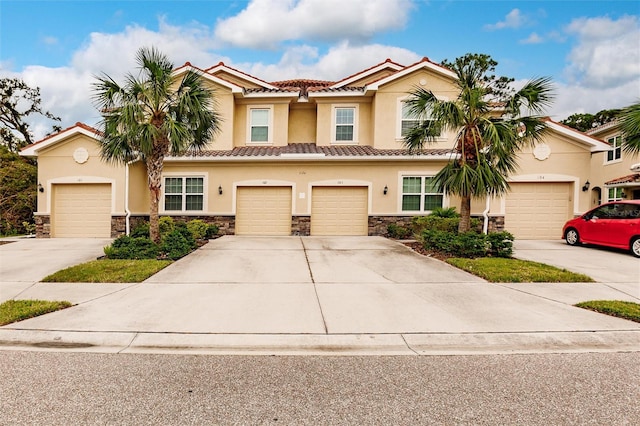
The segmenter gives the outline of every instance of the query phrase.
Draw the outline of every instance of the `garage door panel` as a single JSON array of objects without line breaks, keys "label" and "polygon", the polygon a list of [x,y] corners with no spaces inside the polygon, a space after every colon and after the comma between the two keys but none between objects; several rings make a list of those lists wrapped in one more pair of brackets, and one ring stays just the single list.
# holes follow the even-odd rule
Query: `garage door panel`
[{"label": "garage door panel", "polygon": [[315,187],[312,191],[311,235],[368,235],[368,187]]},{"label": "garage door panel", "polygon": [[563,224],[571,217],[571,183],[561,182],[563,183],[511,183],[511,191],[506,198],[505,228],[517,238],[522,239],[555,239],[559,238]]},{"label": "garage door panel", "polygon": [[53,198],[52,205],[52,236],[76,238],[84,237],[95,238],[109,238],[111,233],[111,213],[112,197],[110,184],[57,184],[52,187]]},{"label": "garage door panel", "polygon": [[239,187],[237,192],[236,215],[236,235],[291,235],[291,187]]}]

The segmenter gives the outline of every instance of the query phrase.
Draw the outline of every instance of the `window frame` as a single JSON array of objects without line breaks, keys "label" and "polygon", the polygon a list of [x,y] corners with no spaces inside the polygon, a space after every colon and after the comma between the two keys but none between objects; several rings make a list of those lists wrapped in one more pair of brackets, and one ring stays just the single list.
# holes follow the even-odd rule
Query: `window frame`
[{"label": "window frame", "polygon": [[[161,212],[169,214],[179,213],[184,215],[195,214],[201,214],[208,210],[207,201],[208,201],[207,196],[208,180],[206,175],[201,173],[172,173],[170,174],[163,174],[162,179],[162,187]],[[190,196],[202,196],[202,208],[198,210],[187,209],[187,198]],[[202,192],[187,192],[187,179],[202,179]],[[181,206],[180,210],[167,209],[167,196],[177,196],[178,194],[181,198]],[[167,179],[181,179],[181,192],[167,192],[168,187],[167,183]]]},{"label": "window frame", "polygon": [[[246,143],[249,145],[273,145],[273,105],[247,105],[247,128]],[[252,141],[252,129],[255,127],[266,127],[262,124],[258,125],[259,124],[253,125],[253,111],[267,111],[268,115],[267,120],[267,141]]]},{"label": "window frame", "polygon": [[[623,135],[616,135],[609,138],[607,138],[607,142],[612,147],[606,152],[604,160],[606,164],[614,163],[622,161],[622,153]],[[611,160],[609,157],[611,153]]]},{"label": "window frame", "polygon": [[[358,127],[359,118],[358,120],[359,110],[358,105],[350,104],[346,104],[342,105],[332,105],[332,112],[331,143],[335,145],[358,145]],[[337,115],[339,110],[343,109],[348,109],[353,110],[353,123],[349,124],[338,124]],[[344,126],[351,125],[353,131],[351,140],[337,140],[337,130],[339,125]]]},{"label": "window frame", "polygon": [[[441,202],[439,207],[445,207],[445,201],[446,197],[443,192],[427,192],[425,186],[426,179],[433,179],[435,176],[431,174],[403,174],[400,176],[399,189],[399,210],[403,213],[418,213],[420,214],[427,213],[434,211],[425,209],[425,205],[426,197],[440,197]],[[404,184],[405,178],[420,178],[420,192],[404,192]],[[404,196],[419,196],[419,210],[408,210],[404,208]]]},{"label": "window frame", "polygon": [[[402,130],[403,130],[402,125],[404,121],[408,121],[410,120],[404,118],[404,106],[410,97],[405,96],[397,99],[397,106],[396,111],[397,115],[396,124],[396,140],[400,141],[404,140],[405,135],[403,135]],[[435,140],[440,141],[447,140],[447,137],[441,129],[439,136],[435,136]],[[449,98],[437,96],[438,100],[447,101]],[[416,121],[421,124],[422,120],[419,117],[411,121]]]},{"label": "window frame", "polygon": [[[607,188],[607,202],[618,201],[622,201],[625,199],[623,195],[624,189],[625,188],[619,187],[611,187]],[[611,195],[613,190],[613,198]]]}]

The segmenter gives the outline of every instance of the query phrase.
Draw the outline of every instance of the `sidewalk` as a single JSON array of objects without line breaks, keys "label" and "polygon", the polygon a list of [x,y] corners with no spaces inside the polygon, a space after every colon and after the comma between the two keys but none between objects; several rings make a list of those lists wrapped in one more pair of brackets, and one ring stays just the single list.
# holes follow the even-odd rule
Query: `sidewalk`
[{"label": "sidewalk", "polygon": [[131,353],[387,355],[402,355],[622,351],[640,351],[640,324],[572,307],[577,301],[599,299],[640,301],[637,282],[561,284],[491,284],[436,260],[419,256],[401,244],[380,238],[336,238],[292,237],[277,239],[226,237],[213,241],[141,284],[95,284],[27,283],[14,295],[4,294],[10,287],[0,287],[6,298],[67,300],[77,305],[70,308],[0,328],[0,349],[49,350]]}]

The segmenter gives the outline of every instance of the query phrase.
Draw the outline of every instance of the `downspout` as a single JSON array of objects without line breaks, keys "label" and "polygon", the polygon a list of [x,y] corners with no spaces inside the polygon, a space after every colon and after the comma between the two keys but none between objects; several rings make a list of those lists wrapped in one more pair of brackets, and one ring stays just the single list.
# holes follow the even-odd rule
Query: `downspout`
[{"label": "downspout", "polygon": [[488,226],[489,220],[488,213],[490,209],[490,199],[488,196],[486,199],[486,205],[485,209],[482,214],[484,218],[483,228],[483,232],[485,235],[488,234]]}]

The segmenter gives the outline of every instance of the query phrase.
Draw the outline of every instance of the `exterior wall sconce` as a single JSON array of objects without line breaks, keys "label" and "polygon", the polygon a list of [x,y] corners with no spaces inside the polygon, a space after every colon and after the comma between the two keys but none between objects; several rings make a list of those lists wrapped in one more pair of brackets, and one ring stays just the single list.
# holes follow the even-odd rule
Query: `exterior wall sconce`
[{"label": "exterior wall sconce", "polygon": [[582,189],[583,193],[584,192],[588,191],[590,187],[590,182],[587,180],[583,186]]},{"label": "exterior wall sconce", "polygon": [[37,187],[39,192],[43,193],[44,191],[44,187],[40,184],[42,183],[38,183],[38,187]]},{"label": "exterior wall sconce", "polygon": [[223,190],[221,186],[220,187],[219,185],[218,190],[219,195],[222,195],[223,194]]},{"label": "exterior wall sconce", "polygon": [[383,194],[386,195],[387,195],[388,191],[388,187],[386,184],[383,190]]}]

